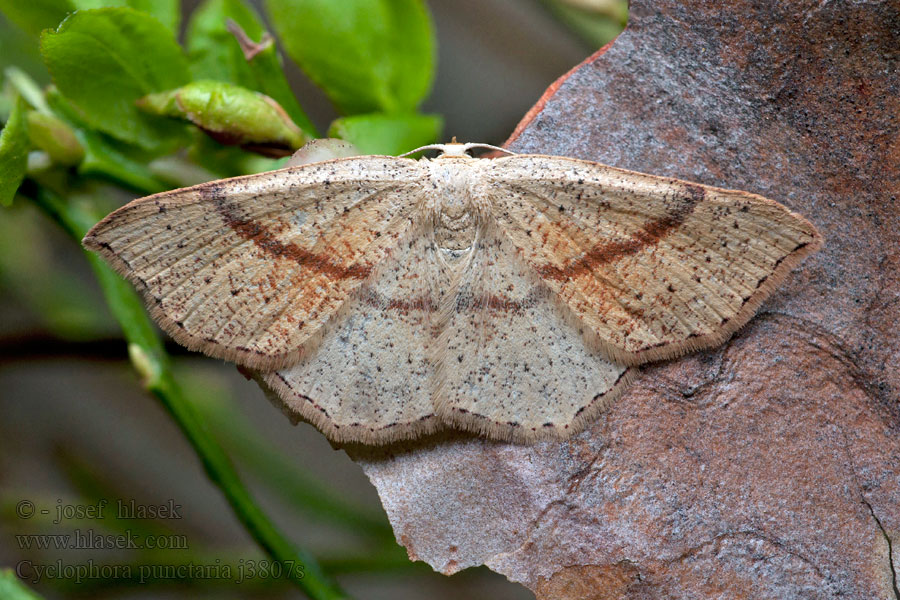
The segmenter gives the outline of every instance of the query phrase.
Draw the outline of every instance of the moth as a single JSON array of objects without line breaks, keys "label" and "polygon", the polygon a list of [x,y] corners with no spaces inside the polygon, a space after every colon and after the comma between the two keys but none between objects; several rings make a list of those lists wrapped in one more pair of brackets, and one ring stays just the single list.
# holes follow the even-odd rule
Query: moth
[{"label": "moth", "polygon": [[450,144],[422,147],[442,152],[434,160],[374,155],[340,158],[175,190],[135,200],[104,218],[84,237],[84,247],[97,252],[139,289],[159,325],[180,344],[249,369],[294,417],[311,422],[334,441],[377,444],[415,437],[449,425],[501,440],[527,442],[546,437],[565,438],[581,430],[626,388],[636,365],[719,345],[749,320],[762,302],[801,260],[821,246],[821,236],[809,222],[778,203],[753,194],[638,173],[567,157],[513,154],[493,159],[472,158],[468,152],[485,144]]}]

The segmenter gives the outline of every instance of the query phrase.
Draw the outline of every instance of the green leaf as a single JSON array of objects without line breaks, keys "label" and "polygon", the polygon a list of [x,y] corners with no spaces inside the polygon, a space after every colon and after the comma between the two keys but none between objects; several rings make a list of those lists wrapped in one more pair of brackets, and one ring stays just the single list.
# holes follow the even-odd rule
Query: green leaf
[{"label": "green leaf", "polygon": [[7,600],[40,600],[42,597],[33,592],[22,583],[11,569],[2,569],[0,572],[0,598]]},{"label": "green leaf", "polygon": [[329,136],[343,139],[352,143],[364,154],[396,155],[436,141],[442,129],[442,120],[440,116],[415,114],[402,115],[368,114],[341,118],[334,121],[329,128]]},{"label": "green leaf", "polygon": [[24,98],[29,105],[40,112],[49,112],[41,86],[27,73],[15,66],[10,66],[4,72],[8,86]]},{"label": "green leaf", "polygon": [[413,111],[429,91],[433,77],[435,45],[431,21],[423,0],[277,0],[266,0],[267,10],[288,54],[331,99],[342,113],[349,114],[375,112],[399,113]]},{"label": "green leaf", "polygon": [[174,35],[178,33],[180,21],[180,0],[0,0],[0,12],[4,13],[8,18],[32,35],[37,36],[45,29],[56,28],[67,15],[77,10],[83,10],[113,7],[129,7],[149,14],[155,17],[169,29]]},{"label": "green leaf", "polygon": [[25,175],[27,166],[27,157],[30,146],[27,129],[26,114],[28,104],[18,95],[12,112],[2,131],[0,131],[0,205],[9,206]]},{"label": "green leaf", "polygon": [[26,73],[14,66],[10,66],[4,71],[6,92],[2,95],[8,103],[8,109],[3,116],[6,120],[10,119],[17,98],[21,98],[29,108],[36,109],[27,113],[25,127],[29,137],[29,147],[35,145],[33,133],[30,129],[30,115],[33,111],[49,115],[49,109],[45,100],[43,92],[37,83]]},{"label": "green leaf", "polygon": [[180,23],[180,0],[70,0],[75,8],[81,10],[106,8],[111,7],[126,7],[147,13],[155,17],[171,31],[173,35],[177,35]]},{"label": "green leaf", "polygon": [[[279,103],[295,123],[310,135],[317,135],[315,129],[295,97],[283,72],[281,62],[273,41],[266,45],[263,39],[266,34],[263,24],[256,12],[241,0],[206,0],[192,15],[186,35],[186,45],[194,79],[210,79],[232,83],[264,93]],[[229,20],[238,26],[250,40],[260,44],[260,52],[248,59],[234,33],[225,25]]]},{"label": "green leaf", "polygon": [[172,149],[180,139],[183,128],[174,122],[142,113],[136,105],[136,100],[150,93],[176,88],[188,82],[189,76],[187,62],[169,30],[153,17],[129,8],[110,8],[80,11],[65,20],[56,32],[45,32],[41,39],[42,54],[59,91],[77,108],[89,125],[118,139],[161,153]]},{"label": "green leaf", "polygon": [[33,36],[38,36],[44,29],[56,27],[74,8],[69,0],[0,0],[0,11],[11,21]]}]

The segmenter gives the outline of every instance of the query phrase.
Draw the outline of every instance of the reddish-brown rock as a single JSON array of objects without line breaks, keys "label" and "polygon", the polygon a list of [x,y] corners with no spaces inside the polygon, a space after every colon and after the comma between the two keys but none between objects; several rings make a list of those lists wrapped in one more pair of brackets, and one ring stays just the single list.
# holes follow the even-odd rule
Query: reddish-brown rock
[{"label": "reddish-brown rock", "polygon": [[803,0],[789,2],[634,0],[628,29],[613,43],[555,84],[510,140],[510,150],[580,157],[630,169],[759,193],[782,202],[814,222],[825,236],[826,247],[797,270],[743,331],[719,349],[644,368],[632,388],[587,431],[569,441],[520,446],[451,434],[382,449],[350,448],[377,487],[398,537],[413,556],[446,573],[483,563],[549,598],[900,598],[900,204],[900,5],[897,1]]}]

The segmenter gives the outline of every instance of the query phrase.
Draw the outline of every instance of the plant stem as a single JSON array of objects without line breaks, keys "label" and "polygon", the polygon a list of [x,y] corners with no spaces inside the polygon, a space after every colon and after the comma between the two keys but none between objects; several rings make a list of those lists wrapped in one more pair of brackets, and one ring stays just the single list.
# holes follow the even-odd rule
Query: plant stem
[{"label": "plant stem", "polygon": [[220,404],[213,407],[201,404],[197,407],[206,422],[210,423],[219,440],[227,447],[233,448],[238,463],[245,462],[252,472],[293,507],[346,528],[368,536],[391,547],[396,547],[393,532],[383,513],[373,513],[324,487],[317,481],[299,470],[279,452],[275,451],[247,424],[228,417],[228,413],[220,410]]},{"label": "plant stem", "polygon": [[[94,254],[86,252],[88,259],[100,283],[105,298],[129,345],[129,354],[135,367],[144,378],[144,387],[158,398],[176,422],[199,457],[209,478],[220,488],[238,518],[258,544],[274,559],[285,564],[291,580],[311,598],[329,600],[347,597],[336,584],[326,577],[313,557],[307,552],[295,547],[276,527],[255,501],[241,480],[228,457],[209,431],[191,403],[186,398],[171,373],[168,358],[138,295],[130,285]],[[89,206],[67,202],[46,188],[37,187],[31,196],[39,207],[59,224],[72,237],[78,242],[98,219]],[[302,565],[302,569],[287,569],[287,565]]]}]

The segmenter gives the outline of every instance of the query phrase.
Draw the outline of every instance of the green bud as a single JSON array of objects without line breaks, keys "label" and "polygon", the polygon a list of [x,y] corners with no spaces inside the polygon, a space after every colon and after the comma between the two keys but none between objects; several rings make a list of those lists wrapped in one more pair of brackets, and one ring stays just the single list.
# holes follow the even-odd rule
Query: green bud
[{"label": "green bud", "polygon": [[228,83],[206,80],[201,80],[173,90],[148,95],[138,100],[138,106],[148,113],[187,120],[194,124],[220,143],[227,145],[239,145],[247,149],[269,156],[287,156],[308,141],[308,137],[290,118],[276,101],[265,95]]},{"label": "green bud", "polygon": [[27,115],[28,132],[29,138],[33,146],[47,153],[53,163],[68,166],[74,166],[80,164],[84,157],[84,149],[70,126],[60,119],[50,114],[34,111],[30,111]]},{"label": "green bud", "polygon": [[323,138],[312,140],[294,153],[284,166],[287,167],[295,166],[337,158],[356,156],[361,154],[359,150],[352,144],[346,141],[334,138]]},{"label": "green bud", "polygon": [[161,370],[158,363],[152,359],[142,347],[134,343],[129,343],[127,347],[129,357],[133,366],[141,378],[142,383],[145,387],[150,388],[157,384],[161,376]]}]

